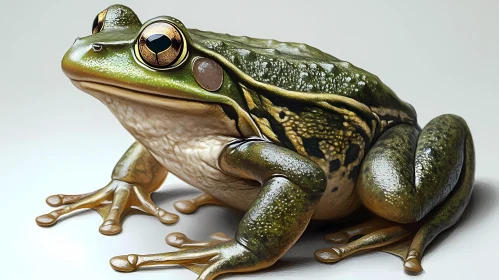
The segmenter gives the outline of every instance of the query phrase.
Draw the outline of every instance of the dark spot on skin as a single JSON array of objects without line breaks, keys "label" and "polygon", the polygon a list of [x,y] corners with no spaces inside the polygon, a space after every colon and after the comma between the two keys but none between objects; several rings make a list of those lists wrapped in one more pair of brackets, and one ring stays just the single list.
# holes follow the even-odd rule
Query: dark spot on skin
[{"label": "dark spot on skin", "polygon": [[275,105],[281,107],[285,107],[289,109],[289,111],[291,111],[297,114],[306,110],[307,108],[304,103],[300,102],[290,102],[289,99],[281,97],[275,96],[265,96]]},{"label": "dark spot on skin", "polygon": [[342,175],[340,176],[344,177],[345,176],[345,172],[342,172]]},{"label": "dark spot on skin", "polygon": [[335,192],[338,191],[339,187],[337,187],[337,186],[333,188],[331,192]]},{"label": "dark spot on skin", "polygon": [[279,114],[279,117],[282,119],[284,119],[286,115],[284,112],[285,111],[281,111]]},{"label": "dark spot on skin", "polygon": [[355,166],[353,169],[352,169],[348,175],[348,179],[350,179],[354,181],[356,181],[360,172],[360,165]]},{"label": "dark spot on skin", "polygon": [[329,162],[329,172],[331,173],[336,171],[340,168],[341,164],[339,159],[336,159]]},{"label": "dark spot on skin", "polygon": [[220,104],[220,105],[222,108],[227,117],[228,117],[235,122],[235,125],[238,132],[242,135],[243,135],[239,127],[239,120],[238,122],[239,117],[235,109],[232,107],[228,105],[224,104]]},{"label": "dark spot on skin", "polygon": [[271,126],[273,131],[276,135],[279,141],[289,149],[295,151],[296,153],[296,149],[289,138],[288,137],[282,124],[274,118],[271,114],[266,111],[259,108],[255,108],[250,111],[250,113],[260,118],[264,118],[268,120]]},{"label": "dark spot on skin", "polygon": [[329,127],[339,129],[337,130],[342,130],[343,128],[343,124],[345,121],[344,116],[342,116],[342,115],[330,112],[328,112],[325,117]]},{"label": "dark spot on skin", "polygon": [[317,158],[324,158],[325,156],[321,149],[320,151],[319,145],[319,142],[323,139],[315,138],[317,137],[313,137],[311,138],[302,138],[303,145],[307,153],[308,154]]},{"label": "dark spot on skin", "polygon": [[359,155],[360,149],[359,145],[355,144],[351,144],[346,152],[344,165],[347,166],[353,162],[357,159]]}]

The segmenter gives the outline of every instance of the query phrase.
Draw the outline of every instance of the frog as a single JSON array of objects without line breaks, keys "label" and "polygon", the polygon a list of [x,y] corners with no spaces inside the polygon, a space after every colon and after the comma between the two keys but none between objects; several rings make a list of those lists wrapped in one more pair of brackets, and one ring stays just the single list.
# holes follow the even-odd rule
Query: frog
[{"label": "frog", "polygon": [[127,214],[140,213],[154,216],[165,224],[175,224],[180,217],[157,206],[150,196],[161,187],[169,172],[204,193],[198,197],[179,201],[174,204],[176,211],[185,214],[193,213],[204,205],[218,205],[244,212],[233,238],[218,232],[208,241],[196,241],[179,232],[170,233],[165,240],[179,251],[151,254],[129,254],[110,258],[110,266],[117,271],[128,272],[152,265],[182,265],[197,273],[199,279],[213,279],[226,273],[247,273],[272,266],[293,246],[313,221],[330,222],[347,220],[363,208],[365,219],[346,228],[327,234],[325,238],[332,246],[315,250],[314,257],[324,263],[335,263],[353,254],[375,250],[387,251],[402,257],[405,271],[418,274],[423,270],[421,263],[425,248],[442,232],[456,224],[466,208],[473,190],[475,163],[473,139],[466,121],[457,115],[447,114],[436,117],[423,127],[418,126],[416,110],[408,103],[403,101],[374,74],[306,44],[237,36],[186,28],[180,20],[170,16],[160,16],[142,23],[132,9],[122,5],[112,5],[99,13],[93,21],[92,34],[77,39],[62,59],[62,70],[76,87],[101,101],[136,140],[114,167],[110,183],[96,191],[77,195],[58,194],[47,197],[46,202],[57,209],[36,218],[37,225],[52,226],[61,217],[81,209],[96,209],[105,219],[99,229],[102,234],[113,235],[121,232],[121,221]]}]

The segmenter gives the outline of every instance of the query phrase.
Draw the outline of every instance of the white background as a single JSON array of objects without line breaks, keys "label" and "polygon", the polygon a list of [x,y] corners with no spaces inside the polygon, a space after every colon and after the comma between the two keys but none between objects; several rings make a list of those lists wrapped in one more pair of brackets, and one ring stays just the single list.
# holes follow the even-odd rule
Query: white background
[{"label": "white background", "polygon": [[[456,113],[468,120],[474,137],[477,156],[476,189],[462,222],[432,246],[422,262],[426,272],[416,277],[404,274],[401,260],[385,253],[372,253],[351,257],[332,266],[314,261],[313,251],[328,245],[321,240],[327,230],[317,228],[308,231],[283,260],[274,267],[258,273],[226,277],[230,279],[252,278],[291,279],[469,279],[497,279],[499,213],[498,209],[499,187],[497,139],[499,135],[497,122],[499,46],[499,1],[321,1],[162,1],[122,1],[135,10],[143,21],[159,15],[170,15],[179,18],[188,27],[248,36],[305,42],[376,74],[417,110],[421,126],[441,113]],[[88,211],[62,220],[52,228],[40,228],[34,222],[35,217],[51,210],[44,202],[46,196],[57,193],[81,193],[95,190],[107,183],[114,164],[133,141],[106,107],[74,87],[60,70],[60,60],[77,36],[89,36],[94,16],[115,1],[2,1],[0,5],[1,49],[0,88],[0,174],[1,224],[0,279],[195,279],[195,274],[183,268],[144,269],[130,274],[116,273],[107,262],[112,256],[130,253],[151,253],[174,250],[163,242],[169,232],[182,231],[200,240],[217,231],[233,234],[241,215],[223,208],[209,207],[192,216],[181,215],[181,221],[175,226],[164,226],[155,217],[137,215],[126,219],[122,233],[114,237],[103,236],[97,231],[102,219],[96,212]],[[178,199],[191,197],[199,192],[170,175],[161,191],[152,197],[161,207],[173,211],[172,203]]]}]

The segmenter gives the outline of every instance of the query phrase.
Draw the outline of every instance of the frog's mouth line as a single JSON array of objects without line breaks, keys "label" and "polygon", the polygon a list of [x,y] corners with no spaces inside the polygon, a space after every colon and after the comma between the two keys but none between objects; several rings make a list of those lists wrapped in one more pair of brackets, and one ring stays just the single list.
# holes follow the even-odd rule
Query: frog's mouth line
[{"label": "frog's mouth line", "polygon": [[[167,110],[189,112],[189,114],[205,114],[208,112],[213,112],[213,106],[222,107],[222,104],[217,103],[203,102],[199,100],[183,98],[166,93],[155,93],[135,90],[118,86],[95,82],[70,79],[75,86],[81,90],[91,95],[105,103],[110,102],[109,95],[119,98],[138,103],[152,106]],[[254,122],[244,111],[234,108],[236,116],[229,117],[235,122],[236,128],[239,132],[241,136],[249,136],[264,137],[257,125]]]},{"label": "frog's mouth line", "polygon": [[77,88],[99,99],[105,98],[109,95],[136,102],[153,106],[159,106],[163,108],[182,110],[188,110],[191,112],[197,109],[205,109],[209,104],[192,99],[180,98],[177,96],[172,96],[166,93],[162,93],[161,95],[117,86],[94,82],[70,79],[71,81]]}]

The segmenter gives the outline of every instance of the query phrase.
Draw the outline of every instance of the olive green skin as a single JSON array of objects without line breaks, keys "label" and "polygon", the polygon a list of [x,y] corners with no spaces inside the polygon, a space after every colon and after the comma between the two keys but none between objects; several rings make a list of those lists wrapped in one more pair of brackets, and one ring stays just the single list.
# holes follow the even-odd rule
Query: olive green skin
[{"label": "olive green skin", "polygon": [[[358,133],[358,151],[352,159],[361,168],[347,174],[352,184],[357,186],[357,193],[363,205],[378,216],[402,224],[422,222],[428,216],[427,227],[422,227],[423,250],[436,235],[456,222],[468,202],[472,189],[474,169],[474,151],[470,132],[462,118],[446,114],[431,122],[422,131],[417,124],[415,111],[412,106],[402,101],[375,75],[307,45],[241,37],[189,29],[176,19],[169,17],[158,17],[142,24],[129,8],[116,5],[108,9],[105,23],[101,31],[90,36],[78,39],[62,60],[62,66],[69,78],[77,81],[84,72],[86,81],[122,87],[160,97],[164,96],[222,105],[231,119],[235,118],[240,140],[227,146],[219,156],[219,166],[223,172],[242,179],[258,181],[263,186],[260,193],[240,223],[235,241],[221,246],[237,246],[227,265],[233,271],[247,271],[269,266],[279,259],[297,240],[309,222],[328,182],[340,176],[331,166],[330,154],[307,144],[306,137],[292,138],[272,112],[273,106],[286,106],[290,113],[296,113],[300,121],[308,120],[310,126],[318,125],[325,116],[330,118],[327,124],[333,133],[342,132],[344,123],[353,118],[357,125],[353,133]],[[189,53],[185,61],[175,68],[166,70],[154,70],[140,61],[134,48],[141,31],[151,23],[164,20],[173,24],[184,34]],[[220,89],[212,93],[199,86],[192,72],[192,63],[198,57],[207,57],[217,62],[223,69],[224,81]],[[352,144],[345,139],[346,147],[339,153],[344,163]],[[267,120],[270,124],[266,132],[256,118]],[[88,51],[95,43],[104,47],[98,52]],[[314,135],[315,143],[325,143],[325,138]],[[262,100],[270,100],[272,105],[265,107]],[[241,119],[254,120],[253,127]],[[237,255],[241,249],[246,253]]]}]

